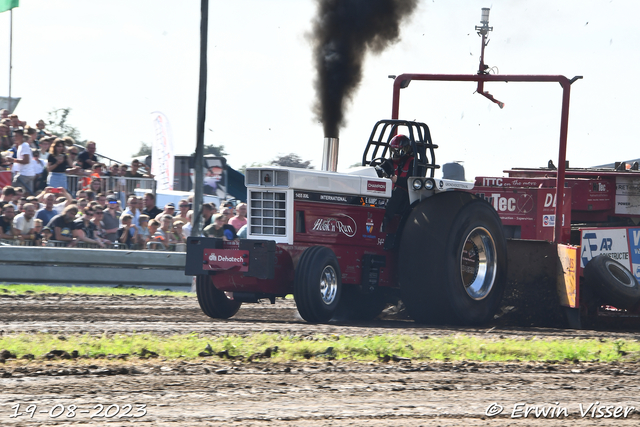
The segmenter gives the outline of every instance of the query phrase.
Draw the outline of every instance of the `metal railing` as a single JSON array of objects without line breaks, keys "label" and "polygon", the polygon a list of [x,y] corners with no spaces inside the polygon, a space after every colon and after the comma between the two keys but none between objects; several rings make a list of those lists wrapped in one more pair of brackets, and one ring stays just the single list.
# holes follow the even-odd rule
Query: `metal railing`
[{"label": "metal railing", "polygon": [[183,274],[187,254],[180,252],[143,251],[47,247],[25,247],[0,245],[0,282],[35,283],[49,283],[111,285],[135,285],[190,286],[192,278]]},{"label": "metal railing", "polygon": [[[165,246],[162,242],[151,241],[146,244],[132,244],[130,245],[117,242],[105,244],[105,247],[101,247],[96,244],[84,242],[77,242],[74,248],[91,249],[104,249],[127,250],[132,250],[136,251],[145,250],[175,252],[186,252],[186,243],[176,243]],[[7,246],[52,247],[67,248],[70,243],[65,241],[51,240],[44,241],[41,245],[36,246],[34,240],[16,240],[0,239],[0,246]]]},{"label": "metal railing", "polygon": [[95,191],[93,193],[106,193],[112,191],[122,196],[120,201],[125,202],[122,198],[129,194],[133,194],[136,189],[148,190],[155,194],[156,186],[156,181],[152,178],[140,178],[122,177],[100,176],[100,188],[94,189],[90,186],[94,178],[75,175],[67,175],[67,189],[74,197],[76,192],[82,189]]}]

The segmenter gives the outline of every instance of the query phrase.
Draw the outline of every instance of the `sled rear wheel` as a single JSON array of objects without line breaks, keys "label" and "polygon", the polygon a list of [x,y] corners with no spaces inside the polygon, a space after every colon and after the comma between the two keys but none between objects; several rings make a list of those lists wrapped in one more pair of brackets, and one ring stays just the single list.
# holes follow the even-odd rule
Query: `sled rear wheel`
[{"label": "sled rear wheel", "polygon": [[640,302],[640,286],[634,276],[625,266],[603,254],[600,254],[589,261],[584,270],[584,276],[586,281],[601,298],[608,304],[620,309],[631,309]]}]

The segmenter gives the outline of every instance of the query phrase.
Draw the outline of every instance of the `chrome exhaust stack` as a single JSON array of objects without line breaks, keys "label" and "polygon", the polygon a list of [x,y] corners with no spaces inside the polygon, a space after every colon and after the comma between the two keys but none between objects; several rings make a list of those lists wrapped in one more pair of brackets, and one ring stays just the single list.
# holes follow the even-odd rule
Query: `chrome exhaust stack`
[{"label": "chrome exhaust stack", "polygon": [[337,172],[338,155],[339,143],[339,138],[325,137],[324,140],[322,167],[322,171],[330,171]]}]

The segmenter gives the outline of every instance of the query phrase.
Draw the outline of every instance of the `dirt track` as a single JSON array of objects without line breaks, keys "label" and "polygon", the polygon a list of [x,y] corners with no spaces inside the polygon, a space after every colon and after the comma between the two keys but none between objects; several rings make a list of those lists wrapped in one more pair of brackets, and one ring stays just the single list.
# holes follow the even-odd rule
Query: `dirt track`
[{"label": "dirt track", "polygon": [[[214,357],[195,362],[139,361],[125,361],[9,362],[0,366],[0,425],[128,425],[132,422],[166,426],[260,426],[267,425],[386,426],[485,425],[490,419],[491,425],[638,425],[640,421],[640,405],[640,364],[599,365],[593,364],[561,364],[395,363],[358,364],[313,360],[305,363],[231,362]],[[5,333],[41,331],[64,334],[136,331],[169,334],[196,331],[209,334],[247,333],[259,331],[300,334],[325,333],[356,335],[399,332],[409,334],[436,336],[458,333],[506,336],[599,337],[640,338],[639,333],[579,331],[507,327],[495,325],[484,328],[436,328],[419,326],[407,321],[378,321],[354,324],[307,325],[299,319],[292,301],[280,301],[275,305],[246,305],[234,318],[227,321],[214,321],[202,315],[196,301],[190,298],[68,297],[45,297],[0,297],[0,329]],[[33,420],[24,415],[12,419],[17,403],[22,414],[31,403],[37,406]],[[485,413],[493,403],[503,407],[501,415],[491,418]],[[612,405],[610,418],[596,418],[601,405]],[[535,419],[535,407],[555,409],[544,418]],[[524,414],[523,403],[533,411],[527,418],[510,416]],[[68,419],[69,405],[76,405],[75,416]],[[133,405],[127,417],[120,418],[128,408],[127,403]],[[146,414],[138,418],[142,410],[135,405],[145,405]]]}]

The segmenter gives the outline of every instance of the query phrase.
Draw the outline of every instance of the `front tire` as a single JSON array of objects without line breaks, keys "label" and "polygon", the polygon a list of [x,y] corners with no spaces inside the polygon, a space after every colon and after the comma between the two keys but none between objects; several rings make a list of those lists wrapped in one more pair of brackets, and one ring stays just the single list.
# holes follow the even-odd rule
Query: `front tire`
[{"label": "front tire", "polygon": [[430,197],[419,204],[411,211],[405,225],[399,252],[399,275],[402,299],[412,318],[419,322],[436,324],[451,323],[474,325],[485,323],[492,318],[498,307],[506,285],[507,269],[506,243],[500,219],[494,209],[486,202],[469,193],[461,192],[447,192]]},{"label": "front tire", "polygon": [[333,251],[325,246],[314,246],[307,249],[302,253],[295,272],[294,297],[299,313],[304,320],[311,323],[324,323],[329,321],[333,316],[339,304],[342,288],[340,267]]},{"label": "front tire", "polygon": [[198,302],[203,312],[208,316],[215,319],[228,319],[237,313],[242,303],[228,298],[225,292],[218,290],[213,283],[210,276],[206,275],[198,275],[196,278],[196,290]]}]

